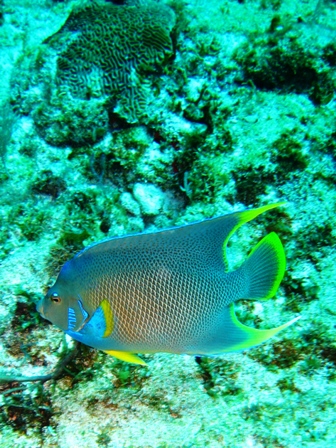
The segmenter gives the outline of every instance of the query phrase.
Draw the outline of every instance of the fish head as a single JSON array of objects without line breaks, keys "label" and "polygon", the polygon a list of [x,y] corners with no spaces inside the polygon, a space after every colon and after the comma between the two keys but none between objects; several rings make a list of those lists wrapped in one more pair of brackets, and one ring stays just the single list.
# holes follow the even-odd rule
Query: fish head
[{"label": "fish head", "polygon": [[37,305],[37,310],[41,316],[49,321],[64,331],[69,331],[76,332],[80,331],[89,319],[89,315],[83,305],[83,300],[79,293],[77,292],[72,283],[68,281],[67,276],[63,275],[66,264],[62,269],[60,274],[56,282],[49,290],[43,299],[40,300]]}]

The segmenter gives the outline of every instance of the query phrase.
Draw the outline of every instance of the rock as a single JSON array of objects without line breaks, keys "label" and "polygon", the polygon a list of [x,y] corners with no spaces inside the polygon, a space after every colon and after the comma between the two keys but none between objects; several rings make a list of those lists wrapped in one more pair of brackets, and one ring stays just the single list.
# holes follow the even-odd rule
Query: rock
[{"label": "rock", "polygon": [[139,216],[140,214],[140,206],[132,196],[131,193],[125,192],[123,193],[122,193],[119,200],[123,208],[127,210],[127,212],[128,212],[135,216]]},{"label": "rock", "polygon": [[164,199],[164,195],[163,191],[159,188],[152,184],[148,184],[136,183],[133,189],[133,195],[140,205],[142,212],[146,215],[158,215],[163,207]]}]

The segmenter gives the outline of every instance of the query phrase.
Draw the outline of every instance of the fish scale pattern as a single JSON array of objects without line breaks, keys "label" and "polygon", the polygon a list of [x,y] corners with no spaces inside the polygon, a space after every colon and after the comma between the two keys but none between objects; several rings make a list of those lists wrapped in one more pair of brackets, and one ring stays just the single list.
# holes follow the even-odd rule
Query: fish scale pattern
[{"label": "fish scale pattern", "polygon": [[65,47],[58,56],[57,65],[57,81],[61,89],[68,89],[76,97],[85,98],[106,95],[113,109],[130,122],[136,122],[143,113],[147,103],[148,91],[146,87],[145,77],[147,73],[154,70],[156,66],[162,63],[165,58],[172,54],[172,42],[170,34],[175,23],[175,15],[171,8],[165,5],[150,2],[146,5],[132,6],[119,6],[109,3],[103,4],[94,2],[74,10],[60,30],[46,41],[51,44],[61,41]]},{"label": "fish scale pattern", "polygon": [[[148,353],[163,352],[197,354],[215,354],[243,349],[259,344],[293,323],[297,318],[279,327],[268,330],[258,330],[244,326],[235,318],[233,303],[243,298],[257,300],[270,298],[275,294],[284,275],[286,263],[283,247],[278,236],[273,231],[259,242],[242,265],[236,270],[229,272],[225,257],[227,241],[240,226],[264,212],[284,204],[278,203],[254,209],[230,214],[192,224],[152,233],[113,238],[87,247],[64,265],[56,282],[37,306],[40,313],[75,339],[102,350],[133,353]],[[69,308],[74,310],[73,322],[69,322]],[[55,304],[53,297],[59,297]]]},{"label": "fish scale pattern", "polygon": [[115,316],[115,331],[111,336],[114,340],[137,347],[141,352],[141,343],[144,347],[153,346],[170,351],[181,350],[181,341],[192,344],[201,335],[206,333],[206,327],[211,325],[210,319],[216,306],[220,305],[219,296],[222,291],[222,286],[218,280],[210,275],[205,283],[194,277],[190,277],[187,273],[174,273],[174,277],[162,271],[145,270],[136,274],[131,277],[125,273],[112,276],[92,293],[98,298],[108,296]]},{"label": "fish scale pattern", "polygon": [[[195,234],[192,226],[170,234],[162,233],[143,235],[111,240],[83,251],[74,261],[77,265],[75,269],[86,292],[85,298],[93,309],[97,308],[103,299],[107,299],[111,305],[114,317],[114,330],[110,338],[138,352],[144,351],[148,352],[148,347],[171,352],[184,352],[191,351],[196,342],[213,327],[214,321],[225,305],[235,300],[244,289],[244,278],[236,272],[230,273],[231,277],[225,272],[222,251],[217,255],[213,249],[214,240],[222,243],[226,233],[223,225],[216,225],[212,234],[208,232]],[[86,288],[88,277],[95,280],[90,288]]]}]

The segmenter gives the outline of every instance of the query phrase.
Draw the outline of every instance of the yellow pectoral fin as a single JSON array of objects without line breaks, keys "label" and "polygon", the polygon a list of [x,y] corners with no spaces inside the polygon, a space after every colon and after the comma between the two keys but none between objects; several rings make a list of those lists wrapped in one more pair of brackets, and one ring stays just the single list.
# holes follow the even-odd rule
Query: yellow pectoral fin
[{"label": "yellow pectoral fin", "polygon": [[124,361],[129,363],[142,365],[147,366],[146,362],[141,359],[141,358],[134,354],[126,352],[109,350],[104,350],[104,352],[116,358]]},{"label": "yellow pectoral fin", "polygon": [[112,332],[114,327],[114,321],[113,314],[109,301],[105,299],[100,303],[100,308],[102,309],[105,322],[105,330],[103,335],[103,339],[109,336]]}]

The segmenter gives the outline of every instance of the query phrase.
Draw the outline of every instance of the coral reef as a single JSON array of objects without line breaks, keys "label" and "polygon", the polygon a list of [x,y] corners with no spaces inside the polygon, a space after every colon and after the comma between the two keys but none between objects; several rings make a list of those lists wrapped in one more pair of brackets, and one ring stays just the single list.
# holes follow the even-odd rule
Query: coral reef
[{"label": "coral reef", "polygon": [[[303,27],[299,30],[293,25],[284,25],[279,17],[275,16],[272,21],[267,38],[253,35],[250,40],[238,48],[235,57],[243,69],[244,79],[252,81],[261,90],[279,90],[300,93],[304,91],[315,104],[326,104],[332,99],[336,86],[336,79],[331,68],[333,64],[332,59],[326,55],[332,46],[332,37],[327,35],[322,39],[315,40],[307,45],[307,36]],[[327,46],[326,43],[330,38],[330,42]]]},{"label": "coral reef", "polygon": [[[1,112],[0,225],[0,446],[33,447],[184,447],[330,447],[336,445],[335,386],[335,302],[336,298],[335,211],[336,198],[335,45],[336,4],[332,1],[249,0],[244,1],[189,0],[64,2],[0,1],[0,100],[6,107]],[[230,270],[240,265],[260,238],[270,231],[278,232],[287,254],[287,272],[276,298],[265,302],[241,301],[237,306],[237,317],[248,326],[271,329],[300,313],[300,321],[265,344],[245,352],[220,357],[204,358],[158,354],[145,356],[148,367],[128,365],[82,345],[77,349],[61,331],[40,318],[34,306],[50,287],[64,262],[88,244],[113,236],[161,229],[281,200],[289,203],[239,230],[229,242],[228,254]],[[122,47],[113,65],[109,57],[118,41]],[[20,382],[18,377],[49,376],[42,381]]]},{"label": "coral reef", "polygon": [[121,6],[91,2],[92,3],[74,9],[65,23],[59,31],[44,42],[56,46],[63,44],[63,48],[58,55],[57,64],[56,80],[61,90],[67,87],[73,96],[88,99],[105,95],[114,112],[131,122],[137,122],[139,118],[144,112],[147,102],[147,93],[144,75],[149,72],[154,71],[154,65],[160,63],[166,57],[172,54],[172,42],[170,34],[175,22],[173,10],[164,5],[152,4],[133,6]]}]

